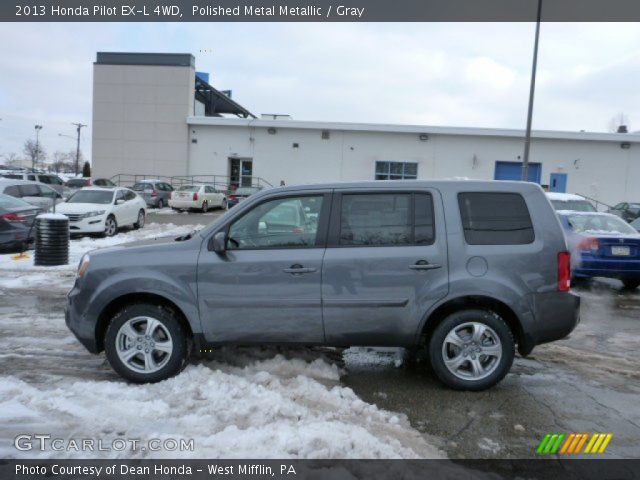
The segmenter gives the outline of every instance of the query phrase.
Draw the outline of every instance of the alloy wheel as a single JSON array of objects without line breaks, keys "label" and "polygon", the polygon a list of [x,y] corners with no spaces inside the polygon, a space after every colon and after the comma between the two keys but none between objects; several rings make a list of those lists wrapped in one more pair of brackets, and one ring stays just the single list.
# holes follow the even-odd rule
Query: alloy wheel
[{"label": "alloy wheel", "polygon": [[168,362],[173,351],[173,341],[167,328],[157,319],[146,316],[139,316],[129,320],[122,325],[116,336],[116,351],[119,358],[126,367],[136,372],[147,373],[153,373],[163,368]]},{"label": "alloy wheel", "polygon": [[450,330],[442,343],[442,355],[445,366],[455,376],[464,380],[480,380],[492,374],[498,366],[502,357],[502,346],[499,336],[491,327],[479,322],[468,322],[459,325]]}]

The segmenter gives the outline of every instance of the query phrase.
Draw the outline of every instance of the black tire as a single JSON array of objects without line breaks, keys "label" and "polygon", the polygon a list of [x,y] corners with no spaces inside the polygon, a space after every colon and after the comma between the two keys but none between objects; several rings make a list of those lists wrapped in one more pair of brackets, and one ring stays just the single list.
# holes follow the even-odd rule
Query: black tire
[{"label": "black tire", "polygon": [[116,228],[111,231],[107,230],[107,228],[105,228],[105,231],[103,235],[109,237],[115,236],[118,232],[118,227],[117,222],[114,215],[109,215],[106,220],[105,227],[106,227],[110,219],[115,223],[115,227]]},{"label": "black tire", "polygon": [[140,209],[138,215],[138,222],[134,223],[134,229],[139,229],[143,227],[144,227],[146,220],[146,215],[143,209]]},{"label": "black tire", "polygon": [[[502,380],[510,370],[515,356],[515,342],[511,330],[501,317],[492,311],[478,308],[462,310],[452,313],[436,326],[429,340],[428,345],[430,365],[439,380],[449,387],[456,390],[479,391],[492,387]],[[445,364],[443,350],[445,338],[454,328],[470,322],[478,323],[491,328],[500,341],[501,349],[501,356],[490,373],[483,378],[473,379],[461,378],[450,371]]]},{"label": "black tire", "polygon": [[203,214],[204,213],[208,212],[208,202],[206,200],[202,203],[202,206],[201,210]]},{"label": "black tire", "polygon": [[[139,383],[153,383],[167,379],[177,374],[186,366],[190,351],[189,347],[190,341],[176,314],[172,309],[162,306],[143,303],[136,303],[125,307],[112,318],[106,332],[104,343],[106,356],[113,369],[122,377],[132,382]],[[117,351],[118,333],[121,327],[127,322],[135,317],[151,317],[157,320],[170,334],[173,346],[169,359],[163,367],[155,372],[145,373],[135,370],[126,365],[120,358]]]},{"label": "black tire", "polygon": [[640,281],[636,280],[623,280],[624,289],[627,290],[635,290],[639,285],[640,287]]},{"label": "black tire", "polygon": [[164,208],[164,201],[161,199],[159,199],[157,203],[157,204],[156,208],[160,209]]}]

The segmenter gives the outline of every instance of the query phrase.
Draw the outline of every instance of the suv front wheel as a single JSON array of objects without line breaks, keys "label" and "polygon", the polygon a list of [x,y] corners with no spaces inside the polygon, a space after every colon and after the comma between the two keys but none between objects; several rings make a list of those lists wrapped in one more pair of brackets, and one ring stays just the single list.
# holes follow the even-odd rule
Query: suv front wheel
[{"label": "suv front wheel", "polygon": [[141,303],[127,306],[114,316],[108,327],[105,338],[105,353],[112,368],[121,376],[135,383],[152,383],[166,379],[180,372],[185,365],[188,355],[188,338],[174,311],[163,306]]},{"label": "suv front wheel", "polygon": [[502,318],[490,310],[478,309],[469,309],[455,312],[446,317],[435,329],[429,341],[429,356],[432,367],[436,375],[444,384],[453,389],[477,391],[486,389],[498,383],[510,370],[515,354],[515,343],[511,331]]}]

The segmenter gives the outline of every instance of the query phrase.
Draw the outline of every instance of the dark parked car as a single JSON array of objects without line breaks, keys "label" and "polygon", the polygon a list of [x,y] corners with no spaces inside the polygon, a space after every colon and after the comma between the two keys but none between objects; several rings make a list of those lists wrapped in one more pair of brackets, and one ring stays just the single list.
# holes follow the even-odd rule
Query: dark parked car
[{"label": "dark parked car", "polygon": [[228,196],[228,207],[231,208],[252,195],[261,191],[264,187],[238,187],[235,191],[231,191]]},{"label": "dark parked car", "polygon": [[153,180],[142,180],[134,184],[132,188],[136,193],[144,199],[149,207],[163,208],[169,205],[169,200],[174,189],[170,184],[159,180]]},{"label": "dark parked car", "polygon": [[69,196],[77,191],[82,188],[92,186],[115,188],[117,185],[109,179],[103,178],[98,178],[94,179],[90,177],[78,177],[70,179],[66,182],[66,186],[70,192]]},{"label": "dark parked car", "polygon": [[8,195],[0,194],[0,251],[13,250],[21,250],[34,240],[34,231],[33,226],[36,216],[40,213],[40,209],[26,202]]},{"label": "dark parked car", "polygon": [[627,289],[636,289],[640,284],[640,234],[631,226],[618,217],[607,213],[560,212],[559,217],[567,233],[569,245],[572,250],[573,264],[572,272],[575,278],[607,277],[620,279]]},{"label": "dark parked car", "polygon": [[159,239],[92,252],[82,257],[75,283],[67,298],[66,323],[88,350],[95,353],[104,349],[111,366],[122,376],[134,382],[156,382],[178,373],[188,361],[188,354],[226,344],[298,344],[340,346],[396,346],[427,349],[431,367],[440,380],[454,389],[483,390],[499,382],[510,370],[516,350],[526,356],[536,345],[566,337],[579,321],[579,297],[570,292],[570,258],[563,230],[540,186],[525,182],[430,181],[411,180],[328,184],[277,188],[257,193],[201,231],[177,238]]},{"label": "dark parked car", "polygon": [[609,209],[607,212],[615,215],[621,218],[627,222],[631,222],[640,216],[640,203],[622,202]]}]

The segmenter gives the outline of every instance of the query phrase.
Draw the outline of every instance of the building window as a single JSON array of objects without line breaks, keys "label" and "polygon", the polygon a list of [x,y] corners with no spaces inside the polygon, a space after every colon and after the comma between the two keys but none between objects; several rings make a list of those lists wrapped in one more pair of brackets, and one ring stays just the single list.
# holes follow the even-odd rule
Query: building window
[{"label": "building window", "polygon": [[407,162],[396,162],[376,161],[376,171],[375,176],[376,180],[392,180],[413,179],[417,179],[417,163]]}]

